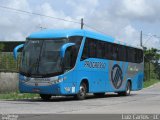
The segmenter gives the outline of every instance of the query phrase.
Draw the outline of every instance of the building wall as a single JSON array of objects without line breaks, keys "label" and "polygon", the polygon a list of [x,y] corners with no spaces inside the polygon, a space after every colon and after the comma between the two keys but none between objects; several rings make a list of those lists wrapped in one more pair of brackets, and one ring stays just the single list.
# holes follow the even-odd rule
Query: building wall
[{"label": "building wall", "polygon": [[10,73],[0,72],[0,93],[2,93],[13,92],[18,91],[18,73]]}]

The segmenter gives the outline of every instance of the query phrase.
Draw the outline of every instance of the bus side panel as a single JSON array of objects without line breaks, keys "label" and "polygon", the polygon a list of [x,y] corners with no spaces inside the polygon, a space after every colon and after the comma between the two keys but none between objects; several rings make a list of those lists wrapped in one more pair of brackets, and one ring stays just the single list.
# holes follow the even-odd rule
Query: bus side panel
[{"label": "bus side panel", "polygon": [[[86,79],[89,81],[89,92],[93,93],[104,92],[109,92],[124,91],[125,89],[126,82],[123,81],[123,82],[122,86],[118,89],[114,88],[113,84],[111,80],[111,75],[112,69],[115,64],[120,64],[120,62],[111,61],[102,59],[88,58],[90,59],[83,60],[85,61],[80,61],[78,66],[76,67],[78,68],[77,72],[79,83],[80,85],[81,80]],[[97,64],[96,66],[95,63],[102,63],[102,68],[99,68]]]},{"label": "bus side panel", "polygon": [[77,79],[78,79],[77,87],[80,86],[80,85],[82,81],[83,80],[87,80],[89,84],[89,92],[92,93],[101,92],[105,92],[106,90],[105,91],[106,86],[105,88],[106,83],[105,79],[102,77],[104,73],[90,71],[86,71],[81,70],[77,71],[78,75]]},{"label": "bus side panel", "polygon": [[110,92],[115,92],[124,91],[126,86],[127,78],[126,73],[128,68],[128,64],[127,62],[123,62],[111,60],[108,60],[109,65],[108,66],[108,84],[107,88],[108,87],[107,91]]},{"label": "bus side panel", "polygon": [[77,75],[79,83],[80,85],[80,83],[83,79],[87,79],[89,83],[89,92],[93,93],[100,92],[105,92],[107,91],[106,86],[108,79],[108,74],[106,70],[106,62],[103,60],[91,58],[84,60],[79,62],[78,66],[77,67]]},{"label": "bus side panel", "polygon": [[62,75],[64,79],[62,83],[61,84],[61,94],[63,95],[67,95],[68,93],[68,95],[72,94],[76,94],[78,92],[77,87],[77,76],[79,76],[75,73],[78,73],[74,70],[76,69],[73,69],[67,72]]},{"label": "bus side panel", "polygon": [[137,73],[137,75],[133,78],[132,83],[132,89],[133,91],[140,90],[143,88],[143,78],[144,74],[140,72],[141,73]]},{"label": "bus side panel", "polygon": [[[109,60],[108,63],[108,81],[107,79],[108,84],[106,84],[107,88],[106,91],[109,92],[116,92],[125,91],[127,82],[129,81],[127,80],[131,80],[132,84],[132,90],[139,90],[143,88],[143,75],[144,77],[143,71],[144,67],[143,69],[143,63],[137,64],[139,63],[134,63],[124,62]],[[116,89],[115,82],[117,86],[118,85],[120,81],[120,79],[122,79],[121,82],[122,81],[121,85],[117,88]],[[122,74],[121,72],[117,72],[117,70],[122,71]],[[115,74],[115,73],[119,73],[120,74]]]},{"label": "bus side panel", "polygon": [[129,63],[128,69],[126,75],[127,75],[127,79],[131,79],[132,83],[132,89],[133,91],[142,89],[143,87],[143,82],[144,74],[143,69],[144,71],[143,64],[143,63],[138,64],[136,63]]}]

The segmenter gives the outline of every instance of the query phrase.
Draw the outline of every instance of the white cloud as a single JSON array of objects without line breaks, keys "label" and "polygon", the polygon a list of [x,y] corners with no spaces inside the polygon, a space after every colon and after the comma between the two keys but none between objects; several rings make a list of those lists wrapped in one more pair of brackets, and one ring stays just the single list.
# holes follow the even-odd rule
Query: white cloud
[{"label": "white cloud", "polygon": [[158,20],[160,20],[160,17],[156,15],[160,14],[159,13],[160,8],[158,4],[160,4],[160,1],[156,0],[121,0],[120,4],[117,6],[115,14],[120,17],[121,17],[132,20],[147,22],[154,22]]},{"label": "white cloud", "polygon": [[[139,45],[139,33],[143,28],[147,28],[147,24],[151,24],[152,22],[156,23],[156,21],[160,21],[160,16],[158,16],[160,8],[160,1],[156,0],[115,0],[110,1],[102,0],[68,0],[62,1],[57,3],[58,7],[56,7],[56,1],[48,0],[44,1],[34,2],[30,0],[8,0],[4,1],[0,1],[1,6],[6,6],[14,8],[28,11],[43,14],[49,16],[71,20],[76,18],[80,23],[80,18],[84,17],[84,22],[99,30],[120,40],[131,44],[132,45]],[[0,18],[1,16],[0,25],[0,34],[1,32],[0,39],[3,40],[25,40],[25,37],[31,33],[40,29],[40,26],[47,28],[51,28],[55,29],[62,28],[80,28],[80,25],[69,22],[66,22],[54,19],[32,15],[24,14],[18,12],[7,10],[0,8]],[[152,42],[156,47],[160,47],[159,40],[151,38],[156,42]],[[159,30],[159,26],[157,24],[156,31]],[[148,42],[147,46],[150,46],[151,43]],[[139,24],[135,23],[135,21],[139,21]],[[153,27],[151,32],[155,32]],[[136,26],[141,26],[139,28]],[[148,32],[150,29],[148,27]]]},{"label": "white cloud", "polygon": [[[1,34],[0,39],[3,40],[25,40],[25,36],[26,37],[31,33],[40,29],[40,27],[49,28],[69,28],[69,26],[73,26],[74,28],[73,23],[72,23],[61,21],[57,22],[59,21],[50,18],[42,17],[19,12],[7,10],[1,8],[0,15],[2,19],[1,18],[0,25],[0,30]],[[66,19],[71,20],[71,17],[64,15],[66,14],[62,11],[57,11],[52,8],[50,4],[46,2],[40,6],[38,5],[32,6],[34,5],[28,4],[30,3],[26,0],[19,1],[15,0],[7,0],[9,1],[5,4],[2,4],[5,6],[18,9],[27,11],[32,12],[39,13],[48,16],[54,16],[58,18],[62,18]],[[38,12],[35,12],[36,11]],[[76,28],[76,25],[75,26]]]},{"label": "white cloud", "polygon": [[151,34],[147,34],[149,35],[143,37],[143,45],[146,46],[148,47],[146,48],[155,48],[159,49],[160,47],[160,39],[155,36]]},{"label": "white cloud", "polygon": [[73,0],[75,1],[71,0],[67,0],[66,2],[69,7],[71,7],[72,11],[72,15],[76,17],[77,18],[79,18],[87,16],[94,15],[94,12],[98,9],[96,9],[99,4],[99,0]]},{"label": "white cloud", "polygon": [[121,5],[120,9],[121,8],[117,13],[120,15],[124,15],[128,16],[128,15],[132,16],[136,16],[141,17],[148,16],[152,15],[154,11],[153,11],[152,7],[147,4],[146,0],[123,0],[121,4]]},{"label": "white cloud", "polygon": [[3,25],[4,27],[8,27],[12,25],[12,22],[6,17],[1,17],[0,24],[1,28]]},{"label": "white cloud", "polygon": [[130,45],[136,46],[140,46],[140,43],[139,45],[140,42],[139,43],[140,40],[140,32],[136,32],[138,31],[133,27],[134,26],[128,25],[122,29],[116,37],[117,39],[121,41]]},{"label": "white cloud", "polygon": [[[27,24],[30,18],[30,16],[22,14],[21,14],[18,12],[11,12],[10,10],[6,10],[1,8],[0,13],[1,18],[0,25],[0,32],[1,34],[0,39],[3,40],[24,40],[24,39],[26,36],[28,30],[27,26],[29,26],[29,24]],[[24,0],[20,2],[16,0],[10,0],[8,1],[4,4],[2,5],[18,9],[28,10],[29,12],[30,8],[26,0]]]},{"label": "white cloud", "polygon": [[[59,21],[53,19],[41,17],[40,19],[42,20],[41,23],[43,25],[45,26],[43,27],[52,28],[72,28],[77,27],[77,25],[73,26],[73,23],[69,22]],[[41,8],[40,13],[41,11],[41,14],[49,16],[53,16],[53,17],[55,16],[56,18],[60,18],[68,20],[71,20],[72,22],[72,18],[70,16],[66,16],[64,12],[62,11],[57,11],[53,9],[49,3],[45,3],[39,8]],[[73,27],[70,27],[71,26]]]},{"label": "white cloud", "polygon": [[24,36],[22,32],[16,32],[15,30],[14,34],[10,34],[9,36],[4,36],[4,39],[9,40],[23,41],[24,40]]}]

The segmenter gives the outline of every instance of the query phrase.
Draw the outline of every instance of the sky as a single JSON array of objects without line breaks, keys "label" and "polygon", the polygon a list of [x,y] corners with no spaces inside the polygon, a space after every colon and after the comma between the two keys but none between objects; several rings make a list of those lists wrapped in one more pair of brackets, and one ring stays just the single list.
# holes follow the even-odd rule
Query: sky
[{"label": "sky", "polygon": [[[84,29],[88,29],[94,31],[98,31],[102,33],[113,37],[120,41],[136,46],[139,46],[140,42],[140,32],[142,29],[143,35],[143,45],[148,48],[154,47],[155,48],[160,49],[160,0],[0,0],[0,6],[3,6],[27,11],[41,14],[54,17],[66,19],[68,20],[80,22],[80,19],[83,18],[85,23],[89,26],[97,30],[91,29],[84,25]],[[43,28],[52,29],[65,29],[80,28],[80,24],[69,22],[62,21],[45,17],[33,15],[28,14],[6,9],[0,7],[0,41],[20,41],[25,40],[26,37],[33,32],[39,31]]]}]

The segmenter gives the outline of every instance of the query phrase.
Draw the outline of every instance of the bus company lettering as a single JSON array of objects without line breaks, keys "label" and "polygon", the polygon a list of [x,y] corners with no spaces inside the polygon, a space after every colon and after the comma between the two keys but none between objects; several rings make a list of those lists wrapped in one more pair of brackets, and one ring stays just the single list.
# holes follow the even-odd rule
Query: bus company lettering
[{"label": "bus company lettering", "polygon": [[97,62],[85,61],[84,67],[89,68],[96,68],[105,69],[106,68],[106,64],[103,62]]}]

